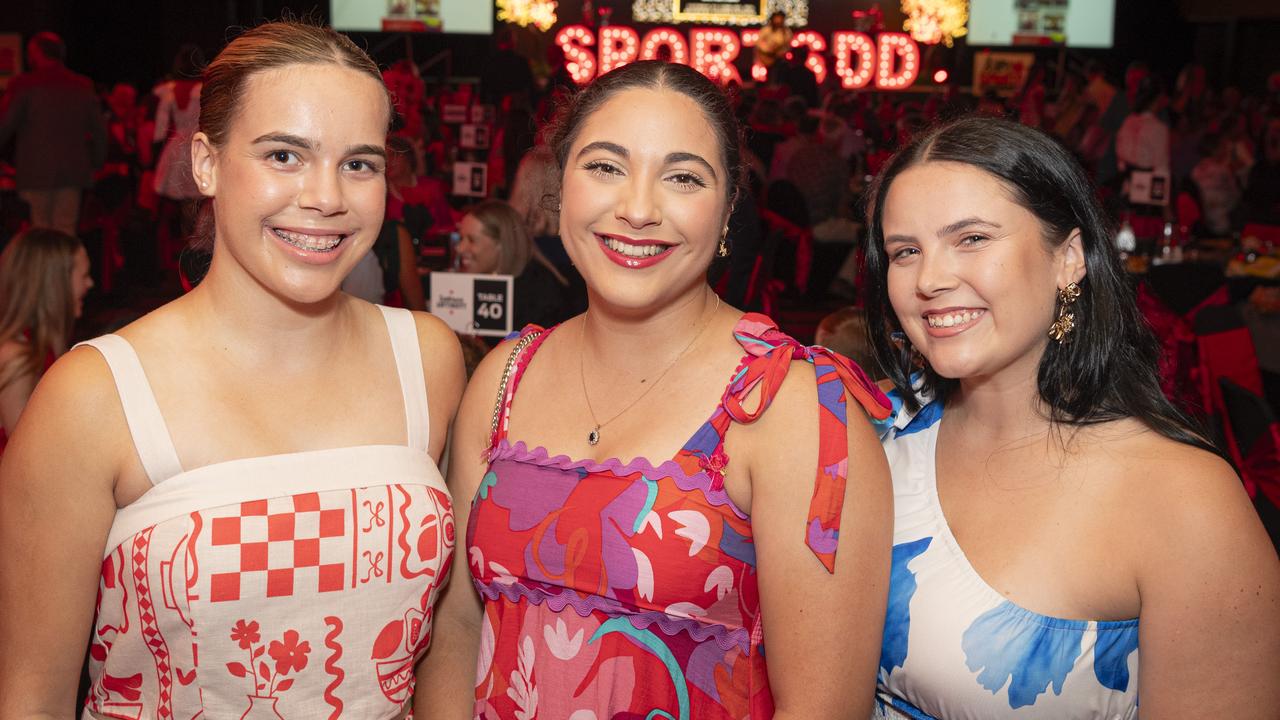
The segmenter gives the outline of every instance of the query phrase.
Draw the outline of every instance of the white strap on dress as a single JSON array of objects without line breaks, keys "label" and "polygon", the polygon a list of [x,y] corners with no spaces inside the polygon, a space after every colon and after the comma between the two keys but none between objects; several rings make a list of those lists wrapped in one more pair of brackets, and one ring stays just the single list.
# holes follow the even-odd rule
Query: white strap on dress
[{"label": "white strap on dress", "polygon": [[110,333],[79,344],[93,347],[101,353],[111,370],[124,413],[135,447],[148,478],[155,485],[184,472],[169,432],[137,354],[125,338]]},{"label": "white strap on dress", "polygon": [[408,436],[407,445],[424,452],[428,450],[430,439],[430,421],[428,399],[416,322],[411,311],[401,308],[392,308],[379,305],[387,324],[404,402]]}]

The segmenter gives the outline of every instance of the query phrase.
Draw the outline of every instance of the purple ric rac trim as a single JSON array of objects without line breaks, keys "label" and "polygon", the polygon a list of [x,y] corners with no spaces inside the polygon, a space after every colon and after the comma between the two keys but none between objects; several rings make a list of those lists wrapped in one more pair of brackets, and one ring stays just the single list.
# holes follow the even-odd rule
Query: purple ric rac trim
[{"label": "purple ric rac trim", "polygon": [[581,617],[589,617],[594,611],[613,617],[625,616],[636,629],[648,629],[655,625],[666,635],[671,636],[683,631],[699,644],[712,639],[723,652],[737,648],[742,653],[749,653],[750,633],[744,628],[732,628],[691,618],[674,617],[658,610],[638,610],[611,599],[592,594],[584,596],[569,588],[562,588],[556,593],[514,582],[507,584],[482,582],[473,578],[473,583],[485,601],[494,601],[501,597],[515,604],[523,600],[533,605],[544,605],[557,614],[570,607]]},{"label": "purple ric rac trim", "polygon": [[742,512],[723,489],[712,489],[710,477],[703,470],[690,477],[675,460],[669,460],[656,467],[644,458],[638,457],[625,464],[620,459],[612,458],[599,462],[592,460],[574,460],[565,455],[550,456],[545,447],[528,448],[523,441],[518,441],[513,445],[504,437],[489,454],[489,463],[506,460],[569,471],[585,470],[589,473],[608,473],[622,477],[638,472],[651,480],[670,477],[682,491],[699,491],[711,506],[729,508],[740,520],[750,520],[750,515]]}]

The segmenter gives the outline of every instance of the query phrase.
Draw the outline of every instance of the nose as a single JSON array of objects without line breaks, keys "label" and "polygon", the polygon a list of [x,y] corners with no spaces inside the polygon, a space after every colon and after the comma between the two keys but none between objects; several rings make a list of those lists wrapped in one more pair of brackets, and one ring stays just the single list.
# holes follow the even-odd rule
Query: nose
[{"label": "nose", "polygon": [[956,278],[952,260],[948,252],[938,252],[926,253],[922,252],[918,264],[918,273],[916,277],[917,293],[925,297],[935,297],[956,287]]},{"label": "nose", "polygon": [[648,179],[637,174],[631,182],[627,184],[622,196],[619,200],[615,214],[618,219],[622,220],[635,229],[639,229],[660,224],[662,219],[661,213],[653,187],[653,183]]},{"label": "nose", "polygon": [[330,168],[323,165],[317,165],[304,175],[302,187],[298,197],[299,206],[306,209],[314,209],[327,216],[338,214],[345,210],[345,199],[339,171],[335,168]]}]

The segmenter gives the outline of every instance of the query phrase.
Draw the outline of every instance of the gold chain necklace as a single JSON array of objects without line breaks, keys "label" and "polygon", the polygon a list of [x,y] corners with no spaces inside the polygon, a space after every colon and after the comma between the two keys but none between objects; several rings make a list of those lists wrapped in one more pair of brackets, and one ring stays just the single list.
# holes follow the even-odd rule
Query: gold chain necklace
[{"label": "gold chain necklace", "polygon": [[[649,387],[617,413],[602,423],[598,421],[591,404],[585,380],[585,362],[583,358],[585,353],[580,351],[580,376],[584,398],[586,402],[593,425],[593,429],[588,434],[588,445],[595,446],[599,442],[601,429],[618,418],[645,397],[652,389],[658,385],[665,376],[692,347],[705,331],[720,306],[720,297],[716,294],[716,304],[693,338],[663,370]],[[585,330],[586,318],[584,314],[580,332],[580,343],[585,350]]]}]

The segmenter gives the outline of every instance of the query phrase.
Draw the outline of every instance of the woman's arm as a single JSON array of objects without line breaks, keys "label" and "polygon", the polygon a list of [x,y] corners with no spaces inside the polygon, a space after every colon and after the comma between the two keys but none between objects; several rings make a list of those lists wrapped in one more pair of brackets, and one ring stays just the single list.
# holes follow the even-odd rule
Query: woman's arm
[{"label": "woman's arm", "polygon": [[1136,539],[1137,584],[1141,603],[1139,633],[1139,692],[1143,718],[1275,718],[1280,700],[1280,562],[1237,476],[1224,462],[1201,451],[1181,449],[1166,461],[1153,463],[1149,477],[1139,482],[1143,527]]},{"label": "woman's arm", "polygon": [[72,718],[76,713],[74,702],[93,618],[104,544],[115,513],[114,482],[124,452],[132,452],[132,444],[106,362],[91,348],[70,353],[52,367],[32,396],[0,462],[0,649],[0,718]]},{"label": "woman's arm", "polygon": [[471,500],[487,468],[487,460],[482,456],[489,440],[490,426],[499,380],[512,344],[503,342],[481,362],[465,392],[454,427],[450,446],[448,481],[453,503],[456,545],[450,580],[440,595],[435,609],[432,645],[426,657],[418,666],[414,703],[414,716],[435,719],[471,719],[474,711],[477,650],[479,643],[483,606],[472,584],[466,541]]},{"label": "woman's arm", "polygon": [[818,463],[819,407],[813,372],[808,364],[794,363],[773,404],[743,439],[749,444],[752,497],[751,506],[769,677],[778,720],[786,718],[865,718],[871,714],[887,597],[893,525],[892,492],[885,455],[858,404],[850,402],[848,424],[848,480],[845,490],[834,574],[828,572],[806,543],[807,521]]}]

